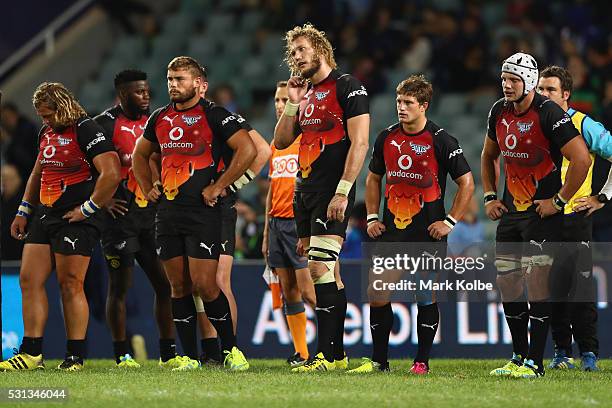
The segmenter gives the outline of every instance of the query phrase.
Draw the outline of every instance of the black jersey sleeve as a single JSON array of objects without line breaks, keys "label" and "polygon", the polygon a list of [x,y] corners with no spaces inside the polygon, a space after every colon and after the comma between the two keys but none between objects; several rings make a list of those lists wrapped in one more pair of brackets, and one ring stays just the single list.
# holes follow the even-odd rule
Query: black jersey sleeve
[{"label": "black jersey sleeve", "polygon": [[470,167],[465,157],[462,149],[457,139],[449,134],[443,129],[438,129],[434,134],[436,149],[439,154],[438,161],[442,163],[454,181],[458,178],[471,171]]},{"label": "black jersey sleeve", "polygon": [[337,80],[336,88],[338,101],[343,110],[345,121],[353,117],[369,113],[369,97],[366,89],[359,80],[348,74],[342,74]]},{"label": "black jersey sleeve", "polygon": [[209,124],[213,132],[213,137],[219,137],[224,143],[237,132],[243,128],[238,119],[239,115],[230,112],[224,108],[219,106],[212,106],[207,113]]},{"label": "black jersey sleeve", "polygon": [[542,102],[539,110],[541,127],[544,135],[554,144],[560,149],[568,142],[575,137],[579,136],[579,132],[575,127],[571,119],[567,113],[553,101],[547,99]]},{"label": "black jersey sleeve", "polygon": [[117,115],[114,107],[103,112],[99,116],[94,117],[94,121],[103,128],[107,135],[108,135],[112,138],[113,133],[114,135],[114,130],[115,122],[117,118]]},{"label": "black jersey sleeve", "polygon": [[252,130],[253,130],[252,126],[248,123],[244,117],[239,114],[235,113],[231,113],[236,116],[236,119],[242,129],[246,130],[248,132]]},{"label": "black jersey sleeve", "polygon": [[384,143],[387,136],[390,132],[388,128],[379,133],[375,141],[372,151],[369,165],[368,167],[371,172],[380,175],[384,175],[386,171],[386,168],[384,160]]},{"label": "black jersey sleeve", "polygon": [[160,114],[165,108],[165,106],[154,111],[149,117],[145,125],[145,128],[142,136],[147,140],[154,144],[158,145],[159,143],[156,133],[155,127]]},{"label": "black jersey sleeve", "polygon": [[115,148],[110,137],[105,132],[103,128],[92,119],[89,117],[78,119],[76,128],[77,140],[81,149],[85,154],[89,161],[93,163],[93,158],[97,155],[111,151],[115,151]]},{"label": "black jersey sleeve", "polygon": [[495,102],[489,112],[487,122],[487,136],[491,139],[497,143],[496,130],[496,124],[498,116],[501,112],[504,104],[504,99],[502,98]]}]

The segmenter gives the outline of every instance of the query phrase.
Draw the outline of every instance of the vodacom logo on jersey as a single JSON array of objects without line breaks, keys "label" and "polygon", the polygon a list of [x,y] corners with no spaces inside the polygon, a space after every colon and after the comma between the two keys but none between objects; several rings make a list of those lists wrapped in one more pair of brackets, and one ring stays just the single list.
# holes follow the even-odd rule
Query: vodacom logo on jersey
[{"label": "vodacom logo on jersey", "polygon": [[400,170],[389,170],[387,174],[388,177],[396,177],[415,180],[422,180],[423,176],[422,174],[411,172],[406,171],[412,168],[413,160],[411,156],[407,154],[402,154],[398,159],[397,163]]},{"label": "vodacom logo on jersey", "polygon": [[179,126],[175,126],[168,132],[168,136],[171,141],[169,142],[159,144],[161,148],[166,149],[180,148],[183,149],[190,149],[194,147],[193,143],[189,142],[178,142],[183,138],[185,130]]},{"label": "vodacom logo on jersey", "polygon": [[56,150],[55,146],[51,145],[47,145],[43,150],[43,155],[46,159],[50,159],[51,158],[55,155],[56,151]]},{"label": "vodacom logo on jersey", "polygon": [[183,137],[184,131],[182,128],[177,126],[172,128],[169,133],[169,138],[174,141],[180,140]]},{"label": "vodacom logo on jersey", "polygon": [[53,145],[48,145],[43,148],[42,153],[43,158],[40,162],[41,165],[49,165],[53,166],[62,167],[64,166],[64,163],[60,160],[51,160],[55,155],[56,151],[56,147]]},{"label": "vodacom logo on jersey", "polygon": [[502,150],[502,154],[504,157],[518,159],[529,159],[529,153],[525,152],[521,152],[513,151],[517,146],[518,142],[516,135],[512,134],[508,134],[505,139],[504,142],[508,150]]},{"label": "vodacom logo on jersey", "polygon": [[505,143],[506,147],[510,150],[514,150],[517,145],[517,137],[513,134],[508,134],[505,139]]},{"label": "vodacom logo on jersey", "polygon": [[304,117],[307,118],[300,121],[300,126],[317,125],[321,124],[321,122],[322,122],[320,118],[311,118],[312,115],[315,107],[313,103],[309,103],[306,107],[304,111]]},{"label": "vodacom logo on jersey", "polygon": [[398,165],[400,169],[405,170],[409,170],[412,166],[412,159],[410,155],[404,154],[398,158]]}]

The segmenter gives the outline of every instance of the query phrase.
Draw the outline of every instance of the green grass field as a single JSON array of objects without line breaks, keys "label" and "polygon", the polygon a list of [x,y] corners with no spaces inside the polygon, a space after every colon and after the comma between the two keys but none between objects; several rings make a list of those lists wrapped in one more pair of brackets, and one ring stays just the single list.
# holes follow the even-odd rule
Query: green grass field
[{"label": "green grass field", "polygon": [[[562,372],[549,370],[544,378],[533,380],[502,379],[489,377],[487,372],[505,362],[500,360],[432,360],[432,373],[425,377],[415,377],[408,373],[409,361],[391,361],[392,372],[357,376],[339,372],[305,374],[292,374],[282,360],[251,360],[251,370],[239,374],[221,369],[206,368],[190,372],[170,372],[159,369],[154,361],[145,362],[143,368],[129,371],[116,369],[112,360],[88,360],[84,371],[73,373],[62,373],[50,368],[56,366],[60,361],[47,361],[47,371],[0,373],[0,387],[66,387],[69,393],[67,406],[100,407],[198,407],[236,406],[265,408],[272,407],[292,408],[299,406],[323,407],[382,406],[413,406],[440,407],[475,406],[522,407],[539,406],[574,407],[583,406],[612,407],[612,360],[600,361],[601,372],[587,373],[576,370]],[[31,404],[27,402],[9,406],[22,406]],[[351,367],[357,366],[358,360],[353,360]],[[0,401],[0,407],[10,405]],[[33,406],[49,405],[37,403]]]}]

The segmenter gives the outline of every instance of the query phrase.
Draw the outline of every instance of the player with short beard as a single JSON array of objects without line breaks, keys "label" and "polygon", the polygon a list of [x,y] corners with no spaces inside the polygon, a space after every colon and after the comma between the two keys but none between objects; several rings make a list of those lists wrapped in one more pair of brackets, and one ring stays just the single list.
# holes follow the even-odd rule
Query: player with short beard
[{"label": "player with short beard", "polygon": [[355,193],[354,183],[363,164],[368,147],[369,118],[369,99],[365,87],[351,75],[338,71],[330,42],[323,33],[310,24],[293,28],[286,35],[286,61],[293,75],[287,85],[289,99],[275,129],[274,142],[276,148],[283,149],[289,147],[300,133],[299,168],[295,190],[294,210],[298,236],[304,248],[308,251],[309,267],[315,285],[318,332],[318,343],[316,356],[295,371],[332,370],[338,368],[345,369],[348,365],[343,346],[344,323],[347,303],[343,283],[334,271],[346,232],[347,223],[354,203]]},{"label": "player with short beard", "polygon": [[[231,286],[231,274],[235,247],[237,214],[235,207],[238,195],[238,191],[255,178],[267,161],[271,153],[269,145],[259,132],[251,127],[243,117],[237,113],[231,112],[237,119],[241,127],[248,132],[256,150],[256,157],[243,175],[227,189],[225,195],[220,198],[218,204],[221,208],[222,225],[221,230],[221,249],[217,273],[217,283],[228,299],[232,316],[233,325],[235,334],[237,327],[237,304]],[[202,352],[199,360],[204,364],[217,364],[222,360],[217,337],[217,332],[206,316],[201,298],[194,294],[198,316],[198,322],[200,327]],[[231,162],[233,155],[233,150],[226,145],[223,151],[223,157],[218,167],[219,171],[223,172]],[[209,85],[206,67],[202,66],[201,69],[203,81],[199,92],[201,97],[205,98]]]},{"label": "player with short beard", "polygon": [[[494,104],[489,114],[488,127],[481,158],[482,185],[484,193],[485,212],[492,221],[500,220],[496,235],[496,254],[497,282],[502,298],[505,316],[512,336],[513,357],[506,365],[491,371],[490,375],[523,378],[536,378],[544,375],[543,356],[551,313],[549,285],[549,272],[561,233],[563,207],[576,192],[585,179],[591,162],[586,145],[568,116],[558,105],[535,92],[538,76],[537,64],[533,56],[523,53],[516,53],[503,62],[501,70],[501,83],[504,97]],[[496,198],[500,155],[503,156],[506,180],[503,200]],[[563,156],[570,162],[564,183],[561,183],[561,168]],[[527,286],[527,300],[524,295],[525,282]],[[531,336],[528,340],[528,324]]]},{"label": "player with short beard", "polygon": [[[216,275],[221,244],[221,213],[217,202],[223,192],[246,172],[256,155],[255,148],[247,132],[241,128],[236,116],[200,97],[199,93],[203,79],[200,65],[194,58],[181,56],[173,59],[168,66],[168,90],[172,103],[155,111],[148,120],[143,136],[138,140],[133,159],[134,172],[142,191],[147,192],[147,201],[159,201],[156,219],[156,239],[160,257],[171,285],[173,315],[179,337],[187,358],[178,370],[187,370],[199,367],[196,338],[196,310],[192,290],[201,297],[207,315],[219,334],[227,366],[232,370],[247,370],[249,364],[237,346],[228,300],[217,284]],[[154,186],[149,161],[154,152],[161,152],[163,196]],[[217,170],[226,143],[234,152],[232,161],[220,177]]]}]

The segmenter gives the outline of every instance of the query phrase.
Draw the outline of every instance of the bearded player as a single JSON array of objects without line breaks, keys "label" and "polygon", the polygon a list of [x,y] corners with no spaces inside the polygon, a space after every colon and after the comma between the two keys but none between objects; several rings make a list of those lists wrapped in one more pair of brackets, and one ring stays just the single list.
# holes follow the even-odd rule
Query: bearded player
[{"label": "bearded player", "polygon": [[[237,212],[235,207],[239,190],[252,181],[261,170],[270,156],[271,152],[269,145],[259,132],[251,127],[241,115],[232,112],[243,129],[247,131],[256,149],[256,156],[252,163],[247,170],[240,178],[230,185],[226,192],[227,194],[219,199],[222,223],[221,232],[221,246],[217,274],[217,283],[228,299],[232,316],[234,334],[237,328],[237,304],[231,286],[231,274],[236,237]],[[203,305],[200,297],[196,295],[195,299],[201,336],[202,353],[200,359],[203,364],[215,364],[221,362],[222,358],[219,348],[216,330],[206,317]],[[223,157],[219,164],[218,170],[222,172],[230,165],[233,155],[233,150],[226,145],[223,151]],[[201,71],[203,80],[200,89],[200,97],[205,98],[209,85],[206,67],[202,66]]]},{"label": "bearded player", "polygon": [[[543,357],[551,314],[549,275],[556,248],[553,243],[561,238],[563,208],[584,181],[591,163],[587,147],[567,114],[555,103],[535,92],[538,76],[537,63],[533,57],[524,53],[516,53],[502,62],[501,83],[504,97],[494,104],[489,114],[488,127],[481,158],[481,169],[486,214],[492,220],[499,220],[496,236],[496,256],[497,282],[501,295],[507,323],[512,337],[513,357],[506,365],[491,371],[491,375],[521,378],[536,378],[544,375]],[[500,154],[504,158],[505,190],[501,200],[496,196]],[[569,160],[565,181],[561,183],[562,157]],[[526,283],[527,297],[523,292]]]},{"label": "bearded player", "polygon": [[367,154],[369,125],[369,98],[365,88],[356,78],[337,70],[332,47],[325,34],[309,24],[295,27],[286,34],[286,61],[294,76],[289,79],[287,88],[289,99],[275,129],[274,144],[277,149],[288,148],[300,133],[299,168],[295,189],[294,210],[297,232],[304,249],[308,251],[308,265],[315,285],[318,332],[317,354],[302,366],[293,369],[297,371],[330,370],[347,367],[347,362],[342,345],[347,301],[341,281],[336,282],[334,271],[346,232],[347,223],[354,203],[355,193],[354,183]]},{"label": "bearded player", "polygon": [[[200,65],[194,58],[181,56],[173,59],[168,66],[168,90],[171,103],[153,113],[147,123],[143,136],[138,140],[133,159],[134,172],[142,191],[147,192],[148,201],[159,201],[156,219],[156,239],[160,256],[171,286],[173,317],[181,343],[188,357],[179,369],[193,369],[199,367],[195,329],[196,309],[191,289],[201,297],[206,313],[219,335],[227,366],[233,370],[245,370],[250,367],[242,352],[238,349],[228,300],[217,284],[216,275],[221,244],[221,212],[217,203],[223,191],[245,173],[257,153],[249,136],[230,112],[200,97],[199,92],[203,79]],[[161,152],[163,197],[153,183],[149,161],[154,152]],[[222,175],[218,176],[217,169],[225,144],[235,151],[232,161]]]}]

